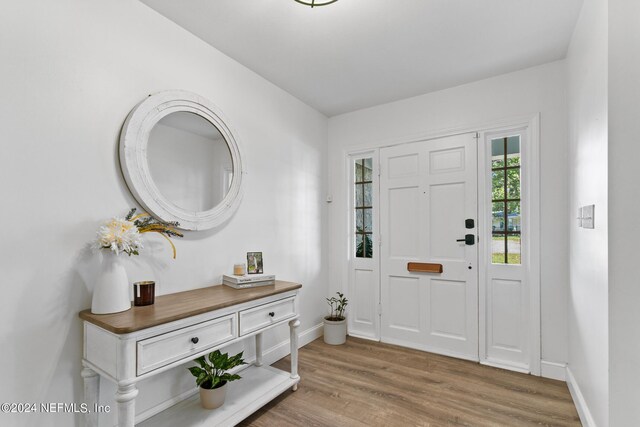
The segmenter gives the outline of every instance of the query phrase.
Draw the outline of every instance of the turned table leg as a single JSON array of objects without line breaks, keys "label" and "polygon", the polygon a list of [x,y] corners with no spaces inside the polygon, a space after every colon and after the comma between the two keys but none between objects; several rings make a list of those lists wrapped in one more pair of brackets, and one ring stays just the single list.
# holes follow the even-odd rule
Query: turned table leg
[{"label": "turned table leg", "polygon": [[255,335],[255,347],[256,357],[255,366],[259,366],[258,367],[263,365],[263,333],[259,333]]},{"label": "turned table leg", "polygon": [[[299,379],[298,370],[298,327],[300,326],[300,322],[297,318],[289,322],[290,330],[290,341],[291,363],[291,373],[290,377],[293,379]],[[297,391],[298,386],[297,382],[292,388],[293,391]]]},{"label": "turned table leg", "polygon": [[115,400],[117,403],[117,408],[118,412],[117,416],[118,420],[118,427],[134,427],[135,421],[135,399],[138,394],[138,391],[135,384],[130,384],[128,385],[123,385],[119,386],[115,396]]},{"label": "turned table leg", "polygon": [[84,384],[84,398],[85,402],[88,406],[88,412],[84,414],[84,425],[87,427],[98,427],[98,413],[94,410],[99,403],[99,392],[100,376],[95,371],[88,367],[84,366],[81,372]]}]

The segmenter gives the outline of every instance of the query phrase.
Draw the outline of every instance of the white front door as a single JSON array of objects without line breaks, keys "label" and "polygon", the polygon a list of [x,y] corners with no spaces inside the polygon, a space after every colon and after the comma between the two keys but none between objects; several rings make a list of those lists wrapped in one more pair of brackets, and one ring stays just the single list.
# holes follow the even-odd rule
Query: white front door
[{"label": "white front door", "polygon": [[[478,361],[478,246],[460,241],[468,234],[477,240],[477,149],[476,134],[472,133],[380,149],[381,305],[381,340],[385,342]],[[423,273],[407,271],[409,262],[442,264],[443,273]],[[466,221],[473,220],[473,227]]]}]

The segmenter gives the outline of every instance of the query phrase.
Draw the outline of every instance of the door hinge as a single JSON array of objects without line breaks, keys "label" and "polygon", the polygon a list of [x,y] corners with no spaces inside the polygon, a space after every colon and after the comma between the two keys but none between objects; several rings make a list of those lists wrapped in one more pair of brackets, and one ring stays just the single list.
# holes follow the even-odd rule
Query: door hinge
[{"label": "door hinge", "polygon": [[480,135],[479,136],[479,132],[475,132],[474,138],[477,139],[479,139]]},{"label": "door hinge", "polygon": [[380,303],[378,305],[377,312],[379,316],[382,314],[382,307]]}]

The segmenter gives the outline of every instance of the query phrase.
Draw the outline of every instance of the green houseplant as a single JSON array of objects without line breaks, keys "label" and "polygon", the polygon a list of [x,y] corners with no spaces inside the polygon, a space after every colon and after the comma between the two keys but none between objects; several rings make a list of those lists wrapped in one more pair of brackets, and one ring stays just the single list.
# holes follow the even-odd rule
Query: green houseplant
[{"label": "green houseplant", "polygon": [[329,315],[324,317],[324,342],[331,345],[337,345],[344,344],[346,340],[347,328],[345,312],[348,301],[341,292],[337,292],[337,297],[325,298],[330,308],[330,312]]},{"label": "green houseplant", "polygon": [[206,355],[204,355],[194,360],[199,366],[190,367],[188,368],[191,373],[196,379],[196,385],[199,386],[201,402],[202,406],[207,409],[214,409],[220,407],[224,402],[226,395],[226,386],[228,382],[240,379],[240,375],[227,373],[229,370],[235,367],[246,364],[243,358],[243,351],[233,356],[229,357],[228,352],[223,354],[217,350]]}]

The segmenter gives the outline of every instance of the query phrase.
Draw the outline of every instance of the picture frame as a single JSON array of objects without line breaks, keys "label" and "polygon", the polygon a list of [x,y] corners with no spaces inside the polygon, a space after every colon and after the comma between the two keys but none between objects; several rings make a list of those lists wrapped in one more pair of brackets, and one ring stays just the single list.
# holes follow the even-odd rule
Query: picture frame
[{"label": "picture frame", "polygon": [[263,274],[263,261],[262,252],[247,252],[247,274]]}]

